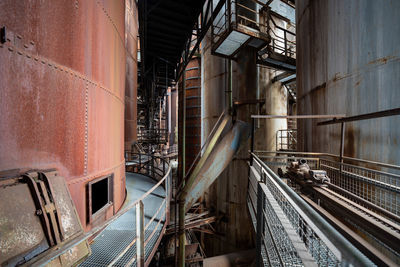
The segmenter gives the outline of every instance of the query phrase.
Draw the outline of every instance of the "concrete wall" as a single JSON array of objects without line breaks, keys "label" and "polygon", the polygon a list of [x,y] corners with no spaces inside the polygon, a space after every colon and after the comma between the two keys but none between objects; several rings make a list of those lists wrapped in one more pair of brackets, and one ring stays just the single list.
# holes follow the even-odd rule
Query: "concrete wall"
[{"label": "concrete wall", "polygon": [[[297,23],[297,70],[298,114],[335,114],[340,113],[349,116],[384,110],[399,107],[400,95],[400,25],[399,21],[400,7],[400,1],[383,0],[379,1],[369,0],[351,0],[347,1],[333,0],[307,0],[296,1]],[[347,124],[346,129],[345,155],[395,164],[400,164],[399,138],[400,134],[400,115],[395,117],[376,119],[351,123]],[[340,125],[316,127],[314,121],[299,121],[299,132],[300,150],[339,153]]]}]

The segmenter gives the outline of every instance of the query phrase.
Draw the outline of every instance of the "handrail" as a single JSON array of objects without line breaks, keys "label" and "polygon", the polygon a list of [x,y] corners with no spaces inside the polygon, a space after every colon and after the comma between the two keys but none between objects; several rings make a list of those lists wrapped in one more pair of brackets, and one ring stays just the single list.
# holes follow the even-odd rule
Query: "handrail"
[{"label": "handrail", "polygon": [[340,260],[344,260],[346,264],[349,263],[355,266],[368,266],[371,262],[358,250],[335,229],[329,224],[313,209],[296,193],[286,184],[255,154],[250,152],[252,159],[257,161],[273,180],[273,182],[279,185],[279,186],[301,210],[326,237],[329,238],[329,242],[333,244],[340,252],[342,257]]},{"label": "handrail", "polygon": [[[148,196],[164,182],[166,182],[171,173],[171,167],[166,161],[165,163],[169,165],[167,170],[164,174],[163,178],[149,190],[138,199],[132,203],[123,208],[119,211],[111,218],[100,225],[93,228],[89,231],[80,236],[77,237],[70,242],[66,244],[62,247],[53,248],[53,251],[46,255],[46,257],[35,262],[34,264],[40,266],[44,266],[50,262],[75,246],[88,239],[100,231],[104,229],[123,215],[132,209],[135,208],[138,203],[142,201]],[[171,197],[167,195],[170,193],[166,191],[166,198]],[[131,242],[135,243],[135,240]],[[160,157],[156,157],[154,158],[158,158]]]},{"label": "handrail", "polygon": [[[320,156],[324,156],[331,157],[339,159],[341,157],[338,155],[329,153],[317,152],[289,152],[269,151],[255,150],[254,153],[259,153],[274,154],[278,153],[280,154],[301,155]],[[343,155],[343,159],[346,160],[350,161],[363,163],[368,164],[374,164],[381,167],[390,168],[400,170],[400,166],[398,165],[389,164],[381,162],[379,162],[368,160],[355,158],[344,156]],[[259,157],[263,157],[261,156],[259,155]]]}]

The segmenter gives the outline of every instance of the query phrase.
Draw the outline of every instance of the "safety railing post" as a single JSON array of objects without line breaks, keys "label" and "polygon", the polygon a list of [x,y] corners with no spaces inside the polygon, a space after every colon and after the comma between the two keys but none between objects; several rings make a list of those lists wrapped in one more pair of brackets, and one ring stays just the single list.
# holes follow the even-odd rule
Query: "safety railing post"
[{"label": "safety railing post", "polygon": [[142,171],[141,170],[141,159],[142,153],[139,153],[139,163],[138,172]]},{"label": "safety railing post", "polygon": [[287,35],[285,30],[284,32],[284,42],[285,56],[287,56]]},{"label": "safety railing post", "polygon": [[154,165],[156,161],[156,159],[152,154],[151,157],[151,176],[154,176]]},{"label": "safety railing post", "polygon": [[344,150],[345,132],[345,124],[343,121],[341,124],[341,133],[340,150],[339,158],[340,162],[340,167],[339,171],[340,179],[342,179],[343,163]]},{"label": "safety railing post", "polygon": [[256,261],[256,265],[257,267],[264,266],[262,256],[262,244],[263,236],[262,232],[264,223],[263,208],[265,200],[265,199],[262,188],[261,187],[261,183],[265,181],[260,181],[257,185],[257,204],[256,225],[256,254],[257,256]]},{"label": "safety railing post", "polygon": [[255,135],[254,137],[255,133],[254,134],[255,130],[255,118],[252,118],[251,131],[251,148],[250,165],[253,166],[253,161],[254,145],[254,141]]},{"label": "safety railing post", "polygon": [[162,159],[163,165],[163,175],[165,175],[165,159]]},{"label": "safety railing post", "polygon": [[150,168],[149,164],[150,166],[151,155],[150,148],[148,151],[148,156],[147,154],[148,158],[147,160],[146,167],[147,173],[145,174],[150,175]]},{"label": "safety railing post", "polygon": [[145,257],[145,249],[144,240],[145,236],[144,231],[144,210],[143,203],[144,202],[140,201],[136,204],[136,231],[137,245],[136,252],[137,266],[140,267],[144,267]]}]

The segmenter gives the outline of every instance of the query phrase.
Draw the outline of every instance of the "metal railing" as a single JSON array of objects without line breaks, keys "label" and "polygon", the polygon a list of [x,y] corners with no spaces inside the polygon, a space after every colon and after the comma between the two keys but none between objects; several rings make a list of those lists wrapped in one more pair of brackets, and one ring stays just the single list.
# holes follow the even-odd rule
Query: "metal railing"
[{"label": "metal railing", "polygon": [[218,43],[222,38],[226,38],[235,27],[236,31],[239,25],[245,27],[244,34],[249,34],[261,32],[266,33],[267,31],[267,25],[262,21],[258,19],[258,18],[263,16],[262,12],[258,12],[257,6],[261,5],[265,6],[262,2],[258,1],[249,1],[248,3],[252,5],[247,5],[243,2],[236,0],[225,0],[222,8],[216,16],[213,21],[212,28],[212,40],[213,44]]},{"label": "metal railing", "polygon": [[270,52],[274,52],[281,55],[295,59],[296,57],[296,38],[295,29],[292,25],[293,31],[284,28],[277,25],[273,17],[269,11],[267,14],[265,17],[266,21],[265,23],[268,29],[268,33],[271,39],[271,41],[268,47]]},{"label": "metal railing", "polygon": [[137,173],[143,174],[149,176],[158,180],[162,179],[164,177],[165,173],[169,166],[168,162],[160,155],[153,154],[149,153],[139,153],[135,152],[125,151],[125,162],[127,170],[132,172]]},{"label": "metal railing", "polygon": [[[129,212],[133,213],[132,222],[136,221],[136,225],[141,227],[136,227],[136,236],[132,236],[132,241],[119,253],[117,253],[113,261],[106,266],[111,266],[121,260],[127,261],[127,255],[132,256],[129,260],[128,266],[136,261],[137,266],[143,266],[148,265],[158,246],[169,222],[169,211],[171,195],[171,183],[172,175],[171,168],[168,163],[164,159],[150,155],[150,159],[144,160],[143,167],[138,169],[141,174],[148,175],[153,178],[160,177],[159,182],[146,192],[138,199],[124,207],[111,218],[105,222],[93,228],[88,232],[70,241],[63,247],[53,251],[45,258],[35,263],[39,266],[43,266],[49,263],[53,260],[74,247],[105,229],[124,215],[130,215]],[[157,211],[151,219],[144,226],[144,217],[143,212],[145,207],[143,201],[151,194],[161,186],[165,191],[165,197]],[[159,161],[159,165],[153,165],[154,168],[146,168],[151,162],[155,163]],[[149,155],[142,155],[142,158],[149,157]],[[151,231],[145,231],[150,228],[155,228]],[[155,220],[158,215],[160,215],[158,221]],[[160,223],[163,223],[162,228]]]},{"label": "metal railing", "polygon": [[[365,160],[347,157],[343,157],[344,163],[340,162],[340,156],[325,153],[295,152],[285,152],[257,151],[259,158],[272,168],[283,167],[287,167],[290,162],[302,158],[306,158],[311,169],[318,169],[325,170],[330,179],[330,183],[355,195],[366,201],[371,203],[395,215],[400,216],[400,175],[398,174],[400,170],[400,166]],[[360,205],[370,209],[372,205],[358,200],[351,196],[347,196]],[[343,192],[336,192],[342,195]]]},{"label": "metal railing", "polygon": [[256,243],[257,255],[264,255],[258,259],[257,265],[276,266],[344,266],[348,265],[359,266],[375,266],[369,260],[331,226],[299,196],[286,184],[256,155],[251,152],[251,158],[248,194],[248,205],[256,232]]},{"label": "metal railing", "polygon": [[138,141],[139,143],[143,143],[160,144],[166,143],[168,140],[168,133],[167,129],[161,129],[158,128],[154,129],[148,129],[144,130],[144,129],[138,131],[138,137],[137,135]]},{"label": "metal railing", "polygon": [[278,130],[276,134],[276,150],[279,151],[296,151],[297,149],[297,129],[281,129],[283,130]]},{"label": "metal railing", "polygon": [[[167,161],[161,157],[149,154],[136,153],[128,151],[125,151],[126,162],[127,166],[133,167],[133,172],[143,174],[155,179],[159,182],[133,203],[122,210],[123,214],[134,209],[134,218],[131,219],[136,221],[136,236],[132,237],[132,241],[118,254],[108,266],[112,266],[120,261],[129,266],[135,262],[139,266],[147,266],[150,262],[160,242],[169,220],[169,214],[171,194],[171,182],[172,176],[171,169]],[[164,188],[166,196],[150,220],[146,222],[144,216],[144,211],[146,207],[144,200],[160,186]]]}]

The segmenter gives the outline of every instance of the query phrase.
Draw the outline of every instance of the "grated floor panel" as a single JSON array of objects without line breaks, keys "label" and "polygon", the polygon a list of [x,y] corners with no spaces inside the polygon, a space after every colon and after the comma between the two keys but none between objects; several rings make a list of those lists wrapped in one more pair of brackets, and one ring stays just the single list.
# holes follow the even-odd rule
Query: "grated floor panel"
[{"label": "grated floor panel", "polygon": [[[92,254],[79,266],[85,267],[96,266],[108,266],[132,241],[136,236],[136,215],[134,207],[107,227],[96,237],[91,245]],[[128,205],[141,197],[145,193],[154,186],[157,182],[146,176],[140,174],[128,173],[126,175],[127,199],[124,205]],[[161,187],[159,187],[143,200],[144,208],[144,226],[148,223],[157,211],[165,198],[165,190]],[[165,215],[161,218],[166,207],[162,207],[154,220],[145,231],[145,240],[149,238],[154,229],[157,228],[154,234],[145,247],[145,257],[148,258],[155,245],[160,234],[165,221]],[[132,262],[131,266],[136,266],[134,259],[136,256],[136,243],[112,266],[126,266]],[[157,223],[161,220],[160,224]]]}]

